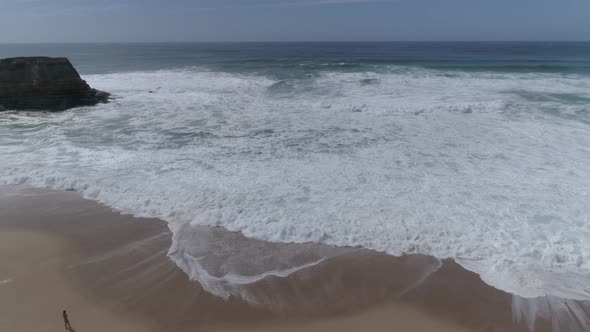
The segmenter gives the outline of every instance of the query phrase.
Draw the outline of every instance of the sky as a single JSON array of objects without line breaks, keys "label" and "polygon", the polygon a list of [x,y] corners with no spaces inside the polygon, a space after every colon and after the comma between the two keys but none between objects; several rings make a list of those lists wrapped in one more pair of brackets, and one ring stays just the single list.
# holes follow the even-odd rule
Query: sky
[{"label": "sky", "polygon": [[203,41],[408,41],[541,40],[590,40],[590,0],[118,0],[0,0],[0,43],[73,42],[180,42]]}]

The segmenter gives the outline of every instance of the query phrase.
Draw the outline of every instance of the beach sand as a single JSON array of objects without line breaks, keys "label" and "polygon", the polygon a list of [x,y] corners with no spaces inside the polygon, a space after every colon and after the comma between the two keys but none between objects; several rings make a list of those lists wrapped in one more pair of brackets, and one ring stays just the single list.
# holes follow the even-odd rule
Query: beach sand
[{"label": "beach sand", "polygon": [[[63,308],[68,308],[74,330],[79,331],[168,331],[166,327],[157,323],[158,317],[144,318],[132,315],[127,316],[122,312],[116,312],[117,305],[111,305],[100,298],[100,294],[88,294],[90,290],[85,290],[68,276],[67,269],[74,256],[75,247],[69,240],[53,235],[29,231],[8,231],[0,233],[2,274],[9,277],[0,289],[0,311],[3,317],[0,323],[0,331],[63,331],[60,313]],[[261,322],[253,326],[243,325],[236,322],[230,326],[220,326],[216,328],[203,326],[194,330],[237,331],[358,331],[368,327],[373,331],[391,331],[392,326],[402,327],[407,331],[466,331],[468,330],[442,322],[407,306],[390,304],[346,317],[327,318],[312,322],[297,323]],[[147,297],[145,301],[155,301],[161,305],[173,305],[173,303],[158,302],[158,298]],[[228,309],[219,308],[221,313]]]},{"label": "beach sand", "polygon": [[[212,295],[186,276],[167,255],[171,242],[171,234],[165,222],[155,219],[136,218],[118,213],[98,203],[82,199],[77,193],[35,189],[17,186],[0,186],[0,331],[60,331],[64,329],[60,310],[67,309],[75,331],[357,331],[527,331],[524,323],[514,324],[511,295],[488,286],[475,274],[465,270],[451,261],[446,261],[434,272],[432,266],[441,262],[431,257],[423,256],[395,257],[367,250],[349,248],[339,249],[341,253],[313,267],[299,271],[284,278],[270,277],[251,285],[244,286],[245,291],[258,301],[254,305],[234,296],[225,299]],[[238,245],[253,241],[220,229],[207,228],[203,233],[233,239]],[[536,325],[535,331],[551,331],[551,321],[540,319]],[[290,245],[271,245],[287,251]],[[570,326],[569,322],[561,321],[561,326]]]}]

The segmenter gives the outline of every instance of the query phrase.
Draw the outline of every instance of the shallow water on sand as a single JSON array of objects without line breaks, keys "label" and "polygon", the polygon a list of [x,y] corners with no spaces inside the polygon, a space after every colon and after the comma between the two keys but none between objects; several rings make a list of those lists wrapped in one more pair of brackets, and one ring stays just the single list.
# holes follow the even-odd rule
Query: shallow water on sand
[{"label": "shallow water on sand", "polygon": [[[192,253],[192,258],[171,255],[190,276],[199,279],[208,257],[197,257],[199,242],[191,238],[191,229],[199,225],[220,226],[254,238],[278,242],[313,242],[341,246],[359,246],[393,254],[416,253],[454,259],[490,285],[525,298],[548,296],[579,300],[590,300],[590,205],[588,201],[590,150],[590,52],[587,44],[427,45],[289,45],[285,46],[243,45],[160,45],[126,46],[118,50],[96,45],[81,53],[82,46],[58,48],[54,52],[71,52],[91,86],[113,93],[112,103],[60,113],[0,113],[0,183],[79,190],[86,198],[98,200],[127,213],[165,219],[174,233],[173,253]],[[208,266],[207,275],[233,284],[316,264],[323,257],[293,257],[260,265]],[[99,60],[93,48],[109,54]],[[0,55],[17,52],[3,49]]]}]

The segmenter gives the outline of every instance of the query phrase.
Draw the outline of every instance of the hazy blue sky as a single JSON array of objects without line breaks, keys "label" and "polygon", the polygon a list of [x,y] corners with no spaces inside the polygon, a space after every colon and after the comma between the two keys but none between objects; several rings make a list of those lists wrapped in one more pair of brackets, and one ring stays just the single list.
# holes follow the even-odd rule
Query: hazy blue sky
[{"label": "hazy blue sky", "polygon": [[159,41],[218,41],[371,40],[590,40],[590,0],[120,0],[0,0],[0,42]]}]

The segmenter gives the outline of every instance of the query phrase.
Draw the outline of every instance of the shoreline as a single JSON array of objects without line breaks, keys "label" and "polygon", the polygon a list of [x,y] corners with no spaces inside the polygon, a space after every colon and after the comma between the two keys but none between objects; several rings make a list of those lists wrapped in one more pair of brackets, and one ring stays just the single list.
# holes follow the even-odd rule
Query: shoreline
[{"label": "shoreline", "polygon": [[[19,331],[19,322],[53,324],[61,330],[59,311],[54,314],[10,306],[20,297],[24,306],[38,296],[49,299],[71,299],[77,309],[88,310],[86,314],[71,313],[72,324],[82,330],[83,322],[95,328],[131,331],[164,331],[171,328],[180,331],[229,331],[233,330],[280,331],[349,331],[354,326],[376,331],[390,330],[393,325],[407,331],[527,331],[531,317],[521,317],[521,323],[515,323],[514,297],[485,284],[476,274],[466,270],[453,261],[415,255],[396,257],[364,249],[348,248],[328,248],[318,245],[269,244],[216,228],[204,227],[198,232],[221,242],[232,242],[237,249],[255,246],[280,251],[330,252],[332,256],[318,264],[295,272],[284,277],[268,276],[257,282],[240,287],[239,291],[256,300],[255,304],[246,302],[231,293],[227,300],[213,295],[187,276],[167,255],[172,239],[166,223],[157,219],[137,218],[119,213],[101,204],[81,198],[78,193],[14,186],[0,186],[0,243],[9,248],[0,252],[0,272],[21,269],[26,281],[21,285],[20,277],[0,275],[0,310],[13,313],[0,322],[1,330]],[[535,331],[552,331],[555,317],[540,317],[535,324]],[[574,317],[574,322],[559,317],[558,324],[562,331],[576,331],[575,324],[583,325],[583,319]],[[586,315],[590,314],[590,304],[568,301],[567,305],[577,304]],[[48,262],[53,268],[41,271],[28,269]],[[48,278],[61,287],[45,287],[44,279]],[[42,293],[54,291],[54,296]]]}]

